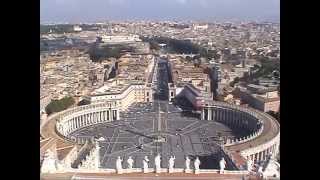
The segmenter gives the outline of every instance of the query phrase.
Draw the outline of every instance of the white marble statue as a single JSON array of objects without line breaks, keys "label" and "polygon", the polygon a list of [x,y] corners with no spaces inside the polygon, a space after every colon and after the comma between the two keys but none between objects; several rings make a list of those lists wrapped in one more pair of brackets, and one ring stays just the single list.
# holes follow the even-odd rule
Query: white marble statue
[{"label": "white marble statue", "polygon": [[263,171],[263,176],[266,177],[275,177],[279,178],[280,176],[280,165],[276,160],[270,159],[270,160],[265,163],[267,163],[264,170]]},{"label": "white marble statue", "polygon": [[224,173],[225,165],[226,167],[226,162],[223,157],[222,158],[219,162],[220,172],[220,174],[223,174]]},{"label": "white marble statue", "polygon": [[156,173],[160,173],[161,167],[161,158],[160,154],[157,154],[157,156],[155,156],[155,161],[154,159],[155,165],[155,167]]},{"label": "white marble statue", "polygon": [[199,174],[200,169],[200,165],[201,163],[198,157],[197,157],[195,161],[194,162],[195,174]]},{"label": "white marble statue", "polygon": [[95,146],[95,152],[94,150],[95,156],[95,168],[98,169],[100,168],[100,157],[101,159],[100,154],[100,150],[101,148],[98,141],[100,140],[96,141]]},{"label": "white marble statue", "polygon": [[185,165],[185,171],[187,174],[190,170],[190,160],[188,156],[186,156]]},{"label": "white marble statue", "polygon": [[122,168],[122,164],[123,158],[122,160],[120,156],[119,155],[116,161],[116,169],[118,174],[122,174],[123,170]]},{"label": "white marble statue", "polygon": [[253,164],[253,160],[252,162],[251,158],[248,158],[247,163],[246,161],[247,171],[251,172],[249,171],[252,171]]},{"label": "white marble statue", "polygon": [[257,174],[261,177],[263,177],[263,167],[261,165],[258,167],[258,171]]},{"label": "white marble statue", "polygon": [[128,167],[128,172],[131,172],[132,170],[134,161],[130,155],[127,161]]},{"label": "white marble statue", "polygon": [[45,152],[45,156],[41,167],[41,172],[44,173],[52,173],[56,171],[57,171],[57,163],[55,154],[49,149]]},{"label": "white marble statue", "polygon": [[143,171],[144,173],[148,173],[148,166],[149,160],[147,156],[145,156],[143,160]]},{"label": "white marble statue", "polygon": [[174,160],[175,162],[175,157],[173,156],[171,156],[169,160],[169,173],[172,173],[174,170],[174,162],[175,164]]}]

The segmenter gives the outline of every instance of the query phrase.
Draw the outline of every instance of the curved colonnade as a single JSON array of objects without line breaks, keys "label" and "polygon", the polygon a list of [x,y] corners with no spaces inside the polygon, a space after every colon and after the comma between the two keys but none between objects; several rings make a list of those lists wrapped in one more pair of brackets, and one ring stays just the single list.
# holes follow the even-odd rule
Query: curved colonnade
[{"label": "curved colonnade", "polygon": [[119,111],[120,107],[114,102],[108,102],[104,103],[98,104],[93,104],[82,106],[77,107],[66,110],[58,117],[56,125],[56,131],[65,138],[72,141],[80,144],[84,144],[89,137],[76,137],[70,136],[71,133],[81,128],[87,127],[95,124],[115,121],[120,120],[120,113]]},{"label": "curved colonnade", "polygon": [[274,157],[278,154],[280,142],[280,125],[274,118],[267,114],[259,111],[252,108],[243,107],[216,101],[210,101],[203,109],[201,114],[202,120],[212,120],[220,122],[225,124],[230,127],[235,128],[245,129],[251,132],[249,135],[236,139],[227,139],[224,145],[225,149],[235,152],[240,152],[241,155],[247,159],[249,158],[255,162],[263,161],[268,159],[268,156]]}]

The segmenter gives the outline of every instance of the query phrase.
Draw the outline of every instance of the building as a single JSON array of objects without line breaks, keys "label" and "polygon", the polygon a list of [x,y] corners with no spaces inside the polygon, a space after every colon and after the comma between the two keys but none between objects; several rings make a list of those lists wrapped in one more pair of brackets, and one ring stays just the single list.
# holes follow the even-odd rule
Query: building
[{"label": "building", "polygon": [[130,36],[120,35],[115,36],[111,35],[104,35],[101,37],[103,42],[108,44],[112,44],[127,43],[140,42],[141,40],[138,35],[128,35]]},{"label": "building", "polygon": [[208,24],[203,24],[205,25],[194,25],[193,28],[195,30],[204,30],[208,29]]},{"label": "building", "polygon": [[88,100],[92,104],[103,103],[101,102],[112,101],[117,102],[121,110],[125,110],[128,106],[135,102],[152,102],[152,91],[150,87],[146,87],[144,83],[135,82],[137,83],[126,84],[122,84],[117,80],[112,80],[107,82],[109,82],[109,83],[94,91],[88,96],[85,96],[84,99]]},{"label": "building", "polygon": [[77,25],[73,27],[73,30],[76,32],[81,32],[82,30],[83,29],[79,26]]},{"label": "building", "polygon": [[246,87],[247,88],[241,87],[237,88],[235,93],[240,97],[242,101],[248,104],[252,107],[262,111],[265,112],[272,111],[277,112],[279,111],[280,103],[280,98],[276,89],[272,88],[267,88],[263,86],[255,85],[251,84]]}]

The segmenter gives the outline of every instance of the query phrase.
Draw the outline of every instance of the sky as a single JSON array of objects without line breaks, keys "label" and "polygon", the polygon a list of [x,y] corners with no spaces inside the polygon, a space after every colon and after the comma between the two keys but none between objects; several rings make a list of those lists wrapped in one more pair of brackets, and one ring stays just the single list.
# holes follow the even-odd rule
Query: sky
[{"label": "sky", "polygon": [[192,20],[215,21],[245,20],[252,21],[279,21],[280,17],[280,0],[40,0],[40,22],[67,22],[71,23],[90,22],[99,22],[107,20]]}]

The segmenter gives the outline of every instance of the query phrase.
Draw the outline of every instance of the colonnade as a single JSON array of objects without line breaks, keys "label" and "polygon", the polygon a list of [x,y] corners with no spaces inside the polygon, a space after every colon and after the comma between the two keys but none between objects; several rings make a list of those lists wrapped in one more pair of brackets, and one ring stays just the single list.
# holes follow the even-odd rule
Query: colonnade
[{"label": "colonnade", "polygon": [[279,143],[275,143],[277,144],[274,144],[268,148],[265,149],[259,152],[257,152],[246,157],[247,159],[249,158],[255,162],[256,163],[258,162],[267,160],[270,155],[272,157],[270,158],[275,158],[276,156],[279,152]]},{"label": "colonnade", "polygon": [[218,121],[228,125],[232,127],[241,128],[245,128],[251,131],[255,131],[259,129],[257,125],[259,121],[255,116],[251,115],[246,112],[244,112],[227,108],[210,106],[208,106],[203,109],[201,114],[202,120],[214,121]]},{"label": "colonnade", "polygon": [[[80,128],[88,126],[99,123],[110,122],[118,120],[120,120],[120,112],[119,108],[112,108],[109,106],[102,107],[100,106],[95,106],[91,105],[91,108],[86,108],[86,110],[80,112],[75,109],[71,110],[72,112],[73,113],[67,112],[66,113],[61,115],[59,120],[57,123],[57,128],[58,132],[62,134],[63,136],[68,137],[70,133]],[[79,107],[79,109],[83,109],[83,107]]]},{"label": "colonnade", "polygon": [[[201,120],[216,121],[223,123],[231,127],[244,129],[243,128],[247,129],[252,132],[249,136],[240,138],[241,139],[233,140],[228,139],[226,147],[233,147],[232,149],[236,149],[238,143],[240,152],[244,158],[249,158],[256,163],[258,162],[267,160],[270,155],[272,158],[276,157],[279,152],[280,136],[279,125],[273,118],[262,112],[249,108],[238,106],[233,105],[221,102],[214,102],[206,104],[201,113]],[[273,137],[266,139],[261,143],[257,144],[248,144],[246,145],[242,144],[259,137],[264,131],[265,123],[268,123],[269,128],[275,129],[269,132],[274,134]]]}]

